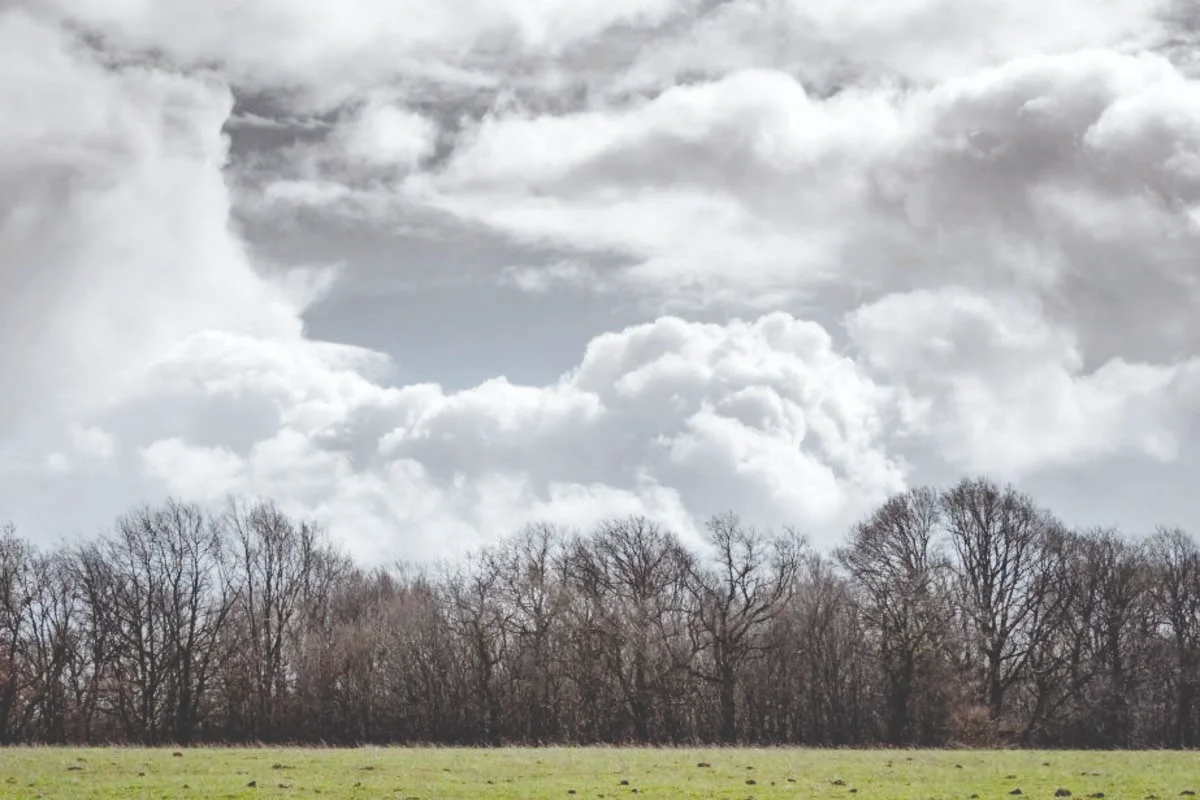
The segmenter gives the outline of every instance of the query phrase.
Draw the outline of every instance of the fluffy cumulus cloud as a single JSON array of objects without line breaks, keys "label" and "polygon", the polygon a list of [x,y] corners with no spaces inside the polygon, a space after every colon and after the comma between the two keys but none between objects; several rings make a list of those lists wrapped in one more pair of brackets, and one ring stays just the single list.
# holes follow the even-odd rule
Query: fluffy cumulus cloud
[{"label": "fluffy cumulus cloud", "polygon": [[149,370],[134,400],[103,418],[129,448],[132,467],[173,495],[214,503],[232,491],[277,497],[291,508],[331,520],[363,554],[430,557],[441,547],[467,547],[539,518],[581,527],[615,515],[643,514],[666,521],[686,535],[695,535],[696,517],[736,508],[771,525],[786,522],[818,531],[835,530],[904,483],[903,465],[888,453],[883,441],[893,399],[851,360],[837,354],[822,327],[780,313],[754,321],[712,326],[670,317],[595,338],[576,367],[549,386],[520,386],[500,378],[454,393],[434,384],[384,388],[363,377],[358,352],[322,352],[230,335],[202,335]]},{"label": "fluffy cumulus cloud", "polygon": [[1200,360],[1168,365],[1139,364],[1113,358],[1088,372],[1076,336],[1066,328],[1054,327],[1036,311],[1036,301],[990,298],[954,287],[892,295],[852,313],[849,328],[873,367],[904,386],[913,411],[912,427],[931,438],[942,456],[965,470],[1012,478],[1034,468],[1081,461],[1129,451],[1152,459],[1171,460],[1179,454],[1186,418],[1199,399]]},{"label": "fluffy cumulus cloud", "polygon": [[[381,1],[20,0],[1,5],[0,248],[0,513],[48,536],[97,527],[122,506],[167,496],[217,503],[229,494],[262,495],[327,524],[362,559],[431,558],[494,539],[534,519],[581,527],[611,515],[648,514],[694,537],[705,515],[732,509],[763,525],[795,525],[825,544],[886,494],[933,476],[971,470],[1020,481],[1106,463],[1127,481],[1148,461],[1186,471],[1200,394],[1200,125],[1199,18],[1183,0],[922,0],[803,3],[792,0],[417,0],[404,8]],[[453,329],[466,339],[486,312],[520,328],[541,312],[579,320],[570,357],[548,378],[510,380],[501,366],[469,365],[487,378],[458,385],[385,332],[414,307],[370,303],[392,274],[402,275],[408,304],[434,303],[449,284],[463,293],[424,333]],[[353,298],[334,343],[311,330],[332,295]],[[633,309],[623,321],[588,325],[598,307]],[[525,363],[563,350],[524,338]]]}]

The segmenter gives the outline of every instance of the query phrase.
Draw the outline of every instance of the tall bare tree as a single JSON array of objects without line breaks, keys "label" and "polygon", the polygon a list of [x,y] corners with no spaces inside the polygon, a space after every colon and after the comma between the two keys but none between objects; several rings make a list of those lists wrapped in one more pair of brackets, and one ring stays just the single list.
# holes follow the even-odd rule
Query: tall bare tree
[{"label": "tall bare tree", "polygon": [[1150,571],[1150,590],[1159,625],[1165,634],[1173,663],[1169,682],[1173,688],[1171,747],[1194,748],[1197,743],[1197,696],[1200,691],[1200,549],[1193,538],[1179,528],[1162,528],[1157,531],[1148,544]]},{"label": "tall bare tree", "polygon": [[1145,676],[1152,623],[1152,610],[1147,600],[1150,586],[1148,565],[1140,548],[1119,537],[1114,530],[1101,529],[1086,532],[1080,539],[1081,548],[1074,568],[1080,586],[1076,601],[1080,615],[1087,648],[1085,656],[1089,664],[1088,680],[1079,696],[1081,702],[1080,719],[1097,746],[1128,747],[1133,743],[1137,725],[1134,710],[1139,685]]},{"label": "tall bare tree", "polygon": [[606,523],[589,538],[575,541],[569,566],[575,590],[595,607],[593,632],[604,667],[619,692],[633,729],[633,738],[643,744],[664,736],[671,714],[670,683],[687,656],[687,587],[693,561],[676,537],[646,519],[637,517]]},{"label": "tall bare tree", "polygon": [[851,530],[850,541],[837,555],[859,590],[863,621],[872,635],[873,647],[886,682],[887,708],[887,740],[894,745],[904,745],[923,738],[917,728],[915,703],[923,687],[928,697],[935,687],[931,684],[921,685],[922,679],[935,682],[942,677],[939,661],[949,625],[950,609],[944,589],[949,564],[937,541],[941,525],[941,503],[937,491],[922,487],[891,497],[871,517]]},{"label": "tall bare tree", "polygon": [[41,743],[65,744],[74,733],[71,719],[81,664],[78,648],[80,621],[80,601],[69,560],[64,553],[34,553],[22,577],[22,595],[30,601],[26,605],[24,645],[21,654],[29,680],[28,712],[31,717],[30,737]]},{"label": "tall bare tree", "polygon": [[201,508],[171,501],[160,507],[144,507],[121,518],[113,534],[82,553],[85,595],[93,624],[101,627],[112,649],[104,655],[114,671],[105,686],[114,697],[114,705],[125,735],[135,741],[154,744],[169,740],[187,742],[195,736],[204,712],[206,696],[218,664],[224,626],[231,602],[223,567],[223,550],[219,533]]},{"label": "tall bare tree", "polygon": [[562,568],[567,538],[566,533],[550,525],[532,525],[490,550],[488,556],[499,578],[498,589],[500,601],[510,612],[505,618],[509,627],[508,635],[513,647],[513,693],[520,706],[511,726],[529,740],[540,742],[557,736],[562,724],[561,711],[563,680],[557,641],[560,636],[565,601],[566,577]]},{"label": "tall bare tree", "polygon": [[500,566],[496,560],[485,556],[471,560],[449,580],[450,618],[454,629],[465,645],[478,705],[478,720],[479,742],[498,747],[503,743],[505,729],[502,681],[512,642],[511,631],[516,612],[502,601],[500,590],[502,579]]},{"label": "tall bare tree", "polygon": [[231,541],[230,578],[238,633],[242,694],[247,704],[241,711],[252,737],[272,740],[283,736],[284,718],[294,676],[292,660],[315,602],[328,596],[329,583],[334,580],[340,561],[320,529],[306,522],[296,522],[269,501],[248,505],[234,501],[227,509],[222,522]]},{"label": "tall bare tree", "polygon": [[1064,533],[1063,527],[1049,512],[1037,506],[1032,499],[1011,487],[1003,488],[985,479],[966,479],[943,495],[942,506],[948,533],[957,558],[959,598],[980,658],[979,694],[993,722],[999,721],[1004,713],[1006,692],[1023,677],[1031,653],[1055,626],[1064,608],[1053,588],[1056,572],[1049,568],[1060,551],[1054,544]]},{"label": "tall bare tree", "polygon": [[97,564],[96,572],[105,576],[92,587],[96,592],[90,595],[92,618],[111,638],[111,679],[107,684],[106,705],[114,711],[125,739],[144,744],[158,744],[165,741],[168,731],[168,676],[174,656],[169,647],[167,622],[164,618],[165,575],[158,560],[155,543],[151,540],[152,526],[142,524],[152,513],[148,508],[131,513],[120,520],[114,533],[90,547],[84,558]]},{"label": "tall bare tree", "polygon": [[27,591],[28,574],[34,558],[32,548],[17,536],[15,526],[5,525],[0,528],[0,746],[23,739],[31,710],[28,701],[30,678],[23,659],[25,620],[33,599]]},{"label": "tall bare tree", "polygon": [[866,637],[852,587],[827,558],[815,553],[805,556],[795,592],[772,621],[766,656],[756,664],[750,680],[753,709],[749,714],[754,742],[840,746],[875,740],[872,665],[863,657],[862,643]]},{"label": "tall bare tree", "polygon": [[698,561],[691,571],[690,588],[695,606],[690,622],[690,632],[697,657],[692,666],[694,675],[716,687],[719,699],[719,740],[729,744],[737,740],[737,696],[740,673],[744,666],[764,653],[766,624],[786,605],[794,591],[804,549],[803,541],[793,534],[771,539],[742,526],[737,516],[729,514],[712,518],[707,524],[708,540],[714,556],[708,563]]}]

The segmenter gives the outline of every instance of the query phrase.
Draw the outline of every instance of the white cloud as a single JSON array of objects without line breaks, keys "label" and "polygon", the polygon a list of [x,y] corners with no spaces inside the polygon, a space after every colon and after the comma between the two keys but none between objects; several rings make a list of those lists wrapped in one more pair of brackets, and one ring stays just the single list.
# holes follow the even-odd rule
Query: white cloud
[{"label": "white cloud", "polygon": [[1172,3],[1166,0],[1057,0],[1053,4],[1030,0],[830,0],[818,4],[796,0],[730,0],[654,48],[644,50],[620,85],[627,87],[671,85],[683,76],[718,76],[750,67],[770,67],[801,76],[804,80],[831,91],[854,82],[903,81],[929,84],[1034,54],[1067,53],[1085,48],[1138,46],[1160,41],[1165,37],[1163,15]]},{"label": "white cloud", "polygon": [[[883,495],[918,480],[917,461],[1017,477],[1100,462],[1177,461],[1193,441],[1197,393],[1196,255],[1200,246],[1200,84],[1181,43],[1196,36],[1180,5],[1148,0],[922,0],[804,3],[787,0],[415,0],[399,15],[392,1],[29,0],[0,12],[6,78],[0,96],[0,478],[0,505],[34,519],[69,487],[77,526],[104,524],[86,516],[169,493],[210,502],[232,492],[273,496],[286,508],[322,519],[365,559],[435,555],[502,534],[534,518],[581,526],[611,515],[646,512],[692,536],[698,517],[732,508],[763,524],[794,524],[826,542]],[[504,283],[570,318],[583,289],[652,310],[648,322],[592,331],[574,366],[557,380],[487,379],[456,391],[437,381],[393,386],[401,368],[385,353],[313,340],[304,323],[363,268],[443,277],[466,266],[452,248],[420,250],[403,232],[438,216],[530,249],[479,278],[486,303],[464,303],[421,334],[471,336],[473,313],[506,313],[491,299]],[[257,226],[289,232],[302,259],[319,233],[307,221],[352,223],[337,270],[250,248]],[[425,311],[418,287],[410,305],[347,324],[350,342],[386,317]],[[231,117],[239,91],[248,107]]]},{"label": "white cloud", "polygon": [[140,453],[145,468],[152,478],[160,479],[173,496],[210,503],[217,503],[224,497],[237,491],[243,483],[243,464],[240,458],[226,449],[218,447],[202,447],[190,445],[178,438],[161,439],[143,448]]},{"label": "white cloud", "polygon": [[604,292],[610,289],[610,283],[588,264],[577,261],[566,260],[543,266],[512,266],[505,268],[502,280],[510,283],[531,294],[547,294],[556,288],[566,286],[584,288],[594,292]]},{"label": "white cloud", "polygon": [[[398,100],[382,95],[375,95],[345,109],[332,121],[322,127],[323,135],[293,145],[261,158],[242,177],[242,192],[251,196],[261,194],[261,201],[269,205],[331,206],[352,197],[354,193],[383,186],[393,188],[396,182],[414,171],[436,151],[439,129],[434,121],[411,110]],[[265,177],[264,186],[256,184]]]},{"label": "white cloud", "polygon": [[51,472],[66,475],[76,473],[82,467],[93,466],[97,464],[109,464],[117,453],[117,445],[113,435],[99,427],[76,424],[69,425],[65,449],[50,452],[45,458],[44,465]]},{"label": "white cloud", "polygon": [[113,458],[116,453],[116,442],[110,433],[98,427],[87,427],[73,424],[70,429],[76,452],[83,457],[104,461]]},{"label": "white cloud", "polygon": [[353,352],[300,349],[243,338],[205,336],[152,369],[140,385],[137,403],[114,409],[105,422],[141,444],[144,467],[166,490],[202,501],[234,489],[271,496],[322,519],[366,554],[433,554],[439,546],[480,541],[539,518],[583,524],[622,512],[651,514],[690,533],[697,517],[735,508],[771,524],[792,523],[825,536],[904,481],[903,465],[888,454],[883,440],[890,396],[838,353],[821,327],[780,314],[752,322],[706,325],[667,318],[594,339],[577,368],[546,386],[521,386],[499,378],[456,393],[431,384],[384,389],[360,377]]},{"label": "white cloud", "polygon": [[[668,91],[628,108],[557,115],[502,114],[484,119],[438,173],[408,181],[406,199],[428,202],[526,241],[622,253],[635,264],[623,276],[632,291],[717,307],[769,307],[813,292],[856,287],[876,297],[895,289],[945,283],[1027,287],[1083,327],[1087,345],[1113,355],[1144,357],[1148,346],[1184,348],[1194,334],[1192,267],[1200,233],[1191,217],[1200,199],[1197,165],[1200,85],[1159,56],[1091,50],[1053,56],[1033,56],[908,92],[849,89],[828,100],[816,99],[786,74],[758,69]],[[1151,304],[1161,307],[1159,328],[1140,330],[1125,344],[1108,335],[1114,315],[1128,327]]]},{"label": "white cloud", "polygon": [[0,88],[0,103],[6,110],[0,132],[0,259],[4,285],[0,323],[0,370],[6,389],[0,396],[0,431],[11,435],[25,423],[59,409],[67,417],[109,400],[124,387],[132,367],[159,356],[196,331],[213,328],[269,337],[298,338],[302,330],[297,309],[252,269],[242,244],[229,228],[230,201],[221,173],[226,147],[219,130],[233,103],[228,89],[203,79],[138,68],[110,70],[90,57],[64,35],[17,11],[0,12],[0,45],[10,77]]},{"label": "white cloud", "polygon": [[446,78],[475,61],[486,64],[497,59],[554,57],[617,25],[656,26],[675,13],[694,6],[693,0],[503,0],[407,0],[401,14],[393,0],[348,0],[334,4],[319,0],[117,0],[28,0],[34,6],[100,32],[120,46],[156,50],[184,64],[220,64],[240,84],[258,87],[288,86],[307,92],[309,100],[325,105],[353,97],[359,90],[413,75]]},{"label": "white cloud", "polygon": [[340,131],[346,153],[350,158],[367,166],[412,169],[418,166],[422,160],[431,154],[436,143],[437,126],[426,118],[402,108],[376,101],[368,104],[355,113],[350,123]]},{"label": "white cloud", "polygon": [[952,287],[893,295],[853,312],[848,328],[870,364],[921,400],[921,413],[914,428],[932,439],[942,456],[966,471],[987,472],[1015,479],[1034,469],[1081,464],[1118,453],[1140,453],[1152,459],[1170,460],[1180,452],[1184,423],[1200,400],[1200,358],[1178,365],[1137,364],[1114,358],[1089,371],[1072,333],[1047,321],[1030,298],[983,296]]}]

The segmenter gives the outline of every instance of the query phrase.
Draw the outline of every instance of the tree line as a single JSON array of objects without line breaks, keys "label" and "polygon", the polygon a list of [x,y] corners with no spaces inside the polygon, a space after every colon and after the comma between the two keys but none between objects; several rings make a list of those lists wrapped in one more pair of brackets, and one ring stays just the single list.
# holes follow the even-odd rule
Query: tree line
[{"label": "tree line", "polygon": [[892,497],[854,528],[834,554],[817,553],[797,532],[762,533],[725,514],[707,522],[704,546],[690,549],[672,532],[641,518],[615,519],[583,534],[537,524],[452,566],[366,570],[353,564],[316,525],[290,517],[269,502],[234,502],[215,510],[173,501],[127,513],[110,531],[82,544],[38,549],[9,526],[0,534],[0,743],[432,743],[477,745],[576,743],[740,743],[851,746],[1014,745],[1099,748],[1196,746],[1200,723],[1200,548],[1185,531],[1164,529],[1136,540],[1112,530],[1072,530],[1027,495],[985,479],[968,479],[946,490],[919,488]]}]

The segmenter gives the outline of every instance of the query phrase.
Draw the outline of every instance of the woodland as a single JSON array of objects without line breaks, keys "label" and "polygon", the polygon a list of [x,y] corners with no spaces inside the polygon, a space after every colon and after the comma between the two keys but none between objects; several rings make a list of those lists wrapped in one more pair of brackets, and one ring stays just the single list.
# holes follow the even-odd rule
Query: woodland
[{"label": "woodland", "polygon": [[1111,529],[1073,529],[1028,495],[985,478],[968,478],[946,489],[918,488],[894,496],[847,532],[839,548],[822,553],[796,531],[759,531],[729,513],[707,521],[702,542],[690,547],[675,533],[643,518],[617,518],[584,532],[537,523],[453,563],[370,569],[354,564],[319,526],[287,515],[269,501],[232,500],[216,509],[175,501],[133,510],[88,540],[41,548],[10,525],[0,531],[0,744],[436,744],[476,746],[590,744],[1130,748],[1193,748],[1200,733],[1200,549],[1189,532],[1166,528],[1130,535]]}]

